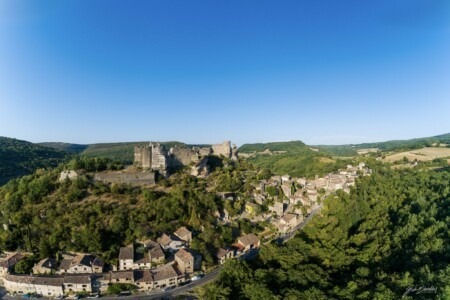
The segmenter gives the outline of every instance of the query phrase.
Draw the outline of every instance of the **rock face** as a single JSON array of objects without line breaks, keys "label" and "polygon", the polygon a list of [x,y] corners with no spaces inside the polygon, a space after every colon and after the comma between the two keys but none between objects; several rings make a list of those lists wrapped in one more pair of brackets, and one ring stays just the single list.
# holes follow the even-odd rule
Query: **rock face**
[{"label": "rock face", "polygon": [[78,176],[78,175],[75,171],[71,170],[69,171],[64,171],[60,173],[59,181],[63,181],[68,178],[69,179],[71,180],[77,178]]},{"label": "rock face", "polygon": [[209,172],[206,156],[212,155],[223,156],[230,159],[237,160],[237,148],[234,144],[232,149],[230,141],[226,141],[221,144],[212,145],[212,147],[194,147],[190,148],[177,146],[167,151],[163,146],[158,143],[150,143],[149,146],[135,147],[134,152],[134,161],[135,165],[143,169],[157,171],[166,177],[168,176],[171,170],[178,169],[193,164],[192,173],[195,176],[206,176]]}]

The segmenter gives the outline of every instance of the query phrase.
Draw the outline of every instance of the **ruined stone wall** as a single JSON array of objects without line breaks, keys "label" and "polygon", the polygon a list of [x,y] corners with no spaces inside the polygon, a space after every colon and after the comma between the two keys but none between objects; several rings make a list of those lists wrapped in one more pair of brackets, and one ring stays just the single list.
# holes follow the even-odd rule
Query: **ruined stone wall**
[{"label": "ruined stone wall", "polygon": [[151,148],[147,146],[142,146],[144,147],[135,147],[134,150],[134,163],[141,167],[145,169],[150,169],[152,164]]},{"label": "ruined stone wall", "polygon": [[155,172],[135,172],[133,173],[98,173],[94,175],[94,180],[99,181],[110,183],[118,183],[129,184],[135,186],[147,185],[155,183]]},{"label": "ruined stone wall", "polygon": [[229,141],[225,141],[221,144],[218,144],[212,145],[213,154],[218,156],[222,156],[221,155],[227,158],[231,158],[231,142]]},{"label": "ruined stone wall", "polygon": [[157,170],[162,174],[166,176],[167,174],[167,158],[165,150],[159,143],[153,144],[152,142],[151,147],[151,169],[153,170]]}]

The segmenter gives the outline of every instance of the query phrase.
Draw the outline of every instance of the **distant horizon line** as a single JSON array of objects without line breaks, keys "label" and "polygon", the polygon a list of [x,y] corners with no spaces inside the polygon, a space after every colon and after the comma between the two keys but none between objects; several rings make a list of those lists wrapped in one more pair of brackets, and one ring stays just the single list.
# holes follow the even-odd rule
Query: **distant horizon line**
[{"label": "distant horizon line", "polygon": [[[96,142],[86,143],[75,143],[71,142],[55,141],[33,142],[33,141],[20,138],[4,136],[0,136],[0,137],[4,137],[29,142],[35,144],[56,143],[87,146],[85,145],[106,144],[131,143],[146,143],[155,142],[168,143],[173,142],[182,143],[188,145],[209,145],[221,143],[225,141],[231,141],[232,146],[234,144],[239,147],[246,144],[263,144],[272,143],[295,142],[301,142],[309,146],[336,146],[353,145],[373,143],[379,143],[395,141],[405,141],[409,140],[418,139],[433,138],[445,135],[450,134],[450,130],[449,132],[421,137],[404,138],[388,139],[383,140],[378,138],[374,141],[369,141],[349,143],[308,143],[300,139],[282,140],[275,140],[260,142],[247,142],[240,144],[234,143],[232,139],[225,139],[211,143],[207,143],[203,142],[199,143],[185,142],[178,140],[159,140],[155,139],[147,140],[135,141],[137,140],[119,141]],[[329,136],[330,139],[334,136]]]}]

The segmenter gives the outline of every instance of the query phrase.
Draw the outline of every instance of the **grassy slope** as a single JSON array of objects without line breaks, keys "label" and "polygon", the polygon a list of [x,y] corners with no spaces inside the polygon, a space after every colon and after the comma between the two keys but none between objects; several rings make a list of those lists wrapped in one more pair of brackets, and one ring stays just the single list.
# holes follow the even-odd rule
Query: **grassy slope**
[{"label": "grassy slope", "polygon": [[[289,174],[293,176],[304,177],[313,177],[316,175],[321,175],[335,171],[346,164],[346,161],[337,160],[337,161],[330,159],[330,152],[321,150],[317,151],[310,150],[312,149],[300,141],[291,141],[289,142],[282,142],[259,144],[245,144],[239,148],[239,152],[246,153],[262,152],[267,149],[274,153],[273,155],[263,154],[257,154],[247,159],[253,164],[261,168],[265,168],[270,170],[274,173],[280,175],[285,174]],[[282,151],[283,153],[276,153],[276,151]]]},{"label": "grassy slope", "polygon": [[4,184],[10,179],[32,173],[38,168],[53,167],[57,166],[69,154],[66,152],[50,148],[24,141],[5,137],[0,137],[0,185]]}]

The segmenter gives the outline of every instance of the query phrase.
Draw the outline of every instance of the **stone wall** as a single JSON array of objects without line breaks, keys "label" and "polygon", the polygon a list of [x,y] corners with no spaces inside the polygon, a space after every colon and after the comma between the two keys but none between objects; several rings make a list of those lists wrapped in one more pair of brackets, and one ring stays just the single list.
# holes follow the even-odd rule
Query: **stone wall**
[{"label": "stone wall", "polygon": [[155,172],[134,172],[132,173],[98,173],[94,175],[94,180],[99,181],[110,183],[129,184],[129,185],[138,186],[151,184],[155,184]]},{"label": "stone wall", "polygon": [[214,155],[221,156],[223,156],[227,158],[231,158],[231,142],[229,141],[225,141],[221,144],[218,144],[212,145],[212,150]]}]

